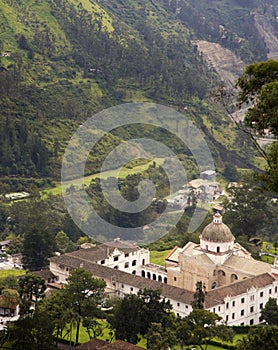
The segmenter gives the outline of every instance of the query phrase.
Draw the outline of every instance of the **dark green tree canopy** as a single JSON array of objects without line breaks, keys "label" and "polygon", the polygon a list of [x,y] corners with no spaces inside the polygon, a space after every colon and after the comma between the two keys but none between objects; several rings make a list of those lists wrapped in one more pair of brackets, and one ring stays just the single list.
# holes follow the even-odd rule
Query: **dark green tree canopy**
[{"label": "dark green tree canopy", "polygon": [[266,321],[268,325],[278,325],[278,307],[277,302],[275,298],[269,298],[269,299],[265,305],[261,312],[261,317]]},{"label": "dark green tree canopy", "polygon": [[238,343],[237,349],[240,350],[263,350],[261,349],[267,350],[278,349],[278,327],[276,326],[263,326],[261,327],[251,328],[247,336],[242,339],[243,340]]},{"label": "dark green tree canopy", "polygon": [[267,128],[274,136],[278,137],[278,61],[272,60],[267,61],[258,63],[254,63],[247,66],[243,75],[237,81],[236,85],[240,90],[238,96],[238,101],[240,106],[246,103],[251,104],[247,111],[245,118],[245,124],[252,129],[260,134],[264,134]]}]

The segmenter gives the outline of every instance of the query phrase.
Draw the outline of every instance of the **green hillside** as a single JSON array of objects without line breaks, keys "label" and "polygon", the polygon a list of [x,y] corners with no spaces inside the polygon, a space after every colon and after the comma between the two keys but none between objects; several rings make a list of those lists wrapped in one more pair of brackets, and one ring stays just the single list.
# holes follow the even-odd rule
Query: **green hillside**
[{"label": "green hillside", "polygon": [[[261,9],[259,2],[254,2],[226,1],[143,1],[43,0],[0,0],[0,9],[0,176],[59,178],[62,155],[69,138],[80,124],[93,114],[110,106],[131,101],[152,101],[171,106],[182,112],[187,105],[187,113],[205,134],[217,164],[220,168],[231,161],[243,168],[252,166],[253,152],[244,137],[238,133],[225,113],[214,106],[207,99],[211,91],[218,83],[215,73],[208,68],[192,43],[192,39],[212,37],[223,44],[223,38],[208,30],[212,26],[219,27],[218,21],[222,20],[232,33],[230,39],[225,45],[237,52],[236,37],[244,37],[244,50],[239,51],[242,57],[248,61],[265,57],[266,49],[255,34],[251,38],[246,26],[238,26],[231,18],[232,13],[247,15],[253,7]],[[97,154],[92,154],[90,172],[97,172],[103,156],[99,146]],[[121,141],[121,136],[116,134],[108,137],[105,141],[108,148]],[[205,26],[199,26],[198,18],[207,12],[207,20]],[[242,145],[249,151],[241,158]],[[217,7],[218,16],[212,15]],[[256,38],[257,46],[252,46]]]}]

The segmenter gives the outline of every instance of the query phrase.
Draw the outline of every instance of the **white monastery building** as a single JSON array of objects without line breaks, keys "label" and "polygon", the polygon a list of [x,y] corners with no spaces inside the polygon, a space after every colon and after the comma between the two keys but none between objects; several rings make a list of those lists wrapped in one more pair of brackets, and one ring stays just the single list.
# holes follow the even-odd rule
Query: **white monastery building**
[{"label": "white monastery building", "polygon": [[112,295],[122,297],[126,294],[135,293],[144,288],[160,290],[162,296],[171,302],[175,314],[183,317],[188,315],[192,310],[191,304],[194,298],[196,282],[201,281],[206,285],[205,309],[219,314],[228,325],[255,325],[263,321],[260,317],[261,310],[270,297],[278,299],[278,261],[272,265],[253,259],[250,253],[239,244],[235,242],[235,238],[228,227],[222,221],[221,214],[215,213],[213,222],[206,226],[200,236],[200,245],[189,241],[183,248],[175,247],[166,258],[164,267],[149,263],[149,250],[139,247],[134,244],[117,239],[112,242],[101,244],[89,249],[83,249],[50,258],[50,270],[56,277],[59,283],[65,284],[71,270],[82,267],[91,272],[95,277],[102,278],[107,284],[106,291]]}]

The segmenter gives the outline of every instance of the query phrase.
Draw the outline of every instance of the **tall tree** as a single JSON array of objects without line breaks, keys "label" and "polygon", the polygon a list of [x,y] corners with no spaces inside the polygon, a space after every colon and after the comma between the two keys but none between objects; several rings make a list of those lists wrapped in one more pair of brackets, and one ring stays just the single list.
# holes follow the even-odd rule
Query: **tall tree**
[{"label": "tall tree", "polygon": [[99,311],[98,306],[103,298],[103,294],[106,284],[103,280],[96,278],[92,277],[91,273],[82,268],[79,268],[72,271],[69,276],[67,285],[63,288],[63,293],[65,300],[66,305],[70,311],[71,310],[72,314],[77,315],[76,320],[77,327],[76,328],[76,337],[75,342],[78,343],[79,338],[80,324],[83,319],[87,316],[93,316],[98,315]]},{"label": "tall tree", "polygon": [[43,227],[40,228],[36,226],[30,226],[29,230],[25,233],[24,237],[22,253],[23,259],[22,258],[24,268],[31,271],[38,270],[48,267],[49,262],[48,258],[52,256],[54,252],[55,246],[55,242],[54,235]]},{"label": "tall tree", "polygon": [[240,89],[238,99],[240,106],[244,103],[252,103],[252,107],[249,108],[246,115],[245,124],[252,128],[261,134],[264,134],[264,129],[269,129],[274,135],[278,136],[278,111],[277,107],[278,103],[278,62],[274,60],[269,60],[265,62],[254,63],[247,66],[243,75],[237,80],[237,85]]},{"label": "tall tree", "polygon": [[18,284],[18,288],[20,300],[20,313],[22,316],[30,314],[30,308],[32,304],[37,302],[40,299],[44,298],[45,294],[46,287],[45,282],[41,277],[31,274],[27,273],[27,274],[19,278]]},{"label": "tall tree", "polygon": [[[139,339],[138,337],[140,332],[141,320],[141,316],[140,314],[143,303],[141,299],[137,295],[133,294],[125,295],[125,297],[121,300],[117,301],[117,302],[113,309],[113,316],[110,321],[111,324],[115,330],[116,339],[120,339],[132,343],[136,344]],[[132,327],[129,325],[132,324]]]},{"label": "tall tree", "polygon": [[161,297],[160,291],[148,289],[138,291],[138,297],[142,300],[143,304],[140,312],[141,314],[141,323],[140,330],[141,334],[145,335],[148,331],[151,323],[160,323],[164,330],[171,322],[170,311],[172,307],[169,301],[166,301],[166,299]]},{"label": "tall tree", "polygon": [[203,309],[195,309],[186,317],[186,321],[189,329],[190,338],[190,343],[193,344],[198,345],[202,350],[206,349],[210,339],[217,337],[220,339],[227,341],[231,341],[233,338],[233,334],[232,330],[228,327],[220,323],[222,318],[216,314]]},{"label": "tall tree", "polygon": [[206,290],[205,286],[202,281],[198,281],[196,284],[196,290],[194,294],[194,301],[193,299],[192,305],[193,309],[204,309],[204,305],[205,299]]},{"label": "tall tree", "polygon": [[238,96],[238,101],[240,106],[247,103],[252,105],[250,106],[247,111],[244,123],[247,126],[248,130],[244,129],[251,137],[267,162],[267,167],[264,176],[262,177],[265,188],[272,191],[278,191],[278,165],[277,161],[278,147],[278,142],[274,142],[267,150],[262,149],[259,145],[256,139],[256,134],[263,135],[267,132],[270,132],[276,139],[278,135],[278,62],[274,60],[269,60],[265,62],[255,63],[247,66],[244,73],[238,80],[236,85],[240,88]]},{"label": "tall tree", "polygon": [[248,181],[243,183],[240,187],[233,187],[229,189],[232,199],[231,201],[224,203],[226,210],[224,217],[225,222],[228,224],[235,236],[246,235],[250,238],[250,237],[255,235],[267,225],[271,224],[274,217],[275,206],[271,203],[270,198],[264,190]]},{"label": "tall tree", "polygon": [[261,312],[261,317],[266,321],[268,325],[278,325],[278,309],[277,300],[274,298],[269,298],[267,302]]}]

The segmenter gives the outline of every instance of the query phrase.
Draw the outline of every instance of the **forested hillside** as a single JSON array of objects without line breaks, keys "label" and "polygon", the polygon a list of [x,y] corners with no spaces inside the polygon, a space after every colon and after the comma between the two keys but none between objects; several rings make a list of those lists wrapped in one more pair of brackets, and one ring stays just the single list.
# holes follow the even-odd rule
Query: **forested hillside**
[{"label": "forested hillside", "polygon": [[[247,140],[233,128],[231,121],[219,107],[215,107],[208,99],[212,90],[218,85],[218,76],[206,63],[193,40],[202,39],[217,42],[235,52],[245,63],[266,58],[268,50],[253,21],[253,12],[264,14],[267,18],[274,19],[277,13],[277,6],[274,1],[225,1],[149,0],[128,1],[58,0],[0,0],[0,176],[59,178],[62,153],[71,135],[80,124],[94,113],[110,106],[130,101],[153,101],[172,106],[182,112],[187,107],[186,112],[205,133],[217,164],[220,168],[230,161],[242,167],[251,167],[254,154]],[[92,155],[92,172],[97,170],[102,154],[100,148],[97,155]],[[119,141],[119,137],[115,133],[106,140],[108,147]],[[246,155],[241,157],[241,146],[246,148]],[[277,22],[271,20],[273,27],[277,32]]]}]

